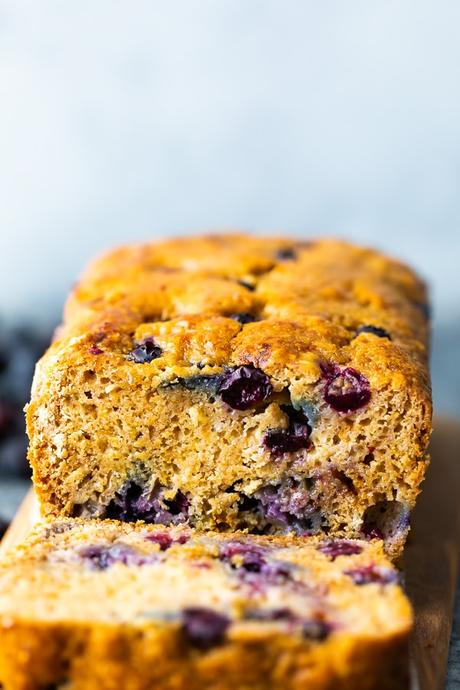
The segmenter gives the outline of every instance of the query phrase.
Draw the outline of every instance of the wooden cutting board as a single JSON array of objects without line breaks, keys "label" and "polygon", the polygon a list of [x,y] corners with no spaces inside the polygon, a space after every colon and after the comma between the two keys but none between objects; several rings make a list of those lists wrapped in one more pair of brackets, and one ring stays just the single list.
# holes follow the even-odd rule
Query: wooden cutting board
[{"label": "wooden cutting board", "polygon": [[[404,568],[407,591],[415,609],[415,623],[411,646],[412,690],[444,690],[446,667],[452,623],[453,608],[458,577],[460,546],[460,425],[456,422],[437,418],[431,446],[432,460],[424,487],[413,515],[411,533],[404,557]],[[32,491],[30,491],[17,513],[0,546],[0,556],[9,548],[23,539],[39,516],[37,504]]]}]

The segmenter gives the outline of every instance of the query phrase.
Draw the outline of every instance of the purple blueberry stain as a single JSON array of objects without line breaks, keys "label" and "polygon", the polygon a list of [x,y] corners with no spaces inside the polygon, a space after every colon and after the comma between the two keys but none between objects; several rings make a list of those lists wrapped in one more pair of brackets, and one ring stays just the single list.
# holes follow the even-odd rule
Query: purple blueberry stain
[{"label": "purple blueberry stain", "polygon": [[153,338],[147,338],[141,342],[127,355],[127,359],[130,361],[141,364],[149,363],[158,358],[162,355],[162,350],[155,342]]},{"label": "purple blueberry stain", "polygon": [[385,338],[391,341],[391,335],[385,329],[371,325],[362,325],[357,329],[356,334],[357,336],[363,333],[367,333],[372,334],[380,338]]},{"label": "purple blueberry stain", "polygon": [[369,403],[371,396],[369,381],[364,376],[354,369],[350,367],[342,369],[335,365],[326,365],[321,368],[326,381],[324,392],[324,398],[328,405],[338,412],[347,413],[357,410]]},{"label": "purple blueberry stain", "polygon": [[164,495],[164,489],[156,485],[152,490],[145,490],[138,484],[132,481],[125,485],[122,490],[117,493],[107,507],[105,517],[130,522],[141,520],[150,523],[155,523],[167,525],[176,525],[186,522],[188,516],[189,502],[186,496],[178,489],[173,499],[166,499]]},{"label": "purple blueberry stain", "polygon": [[379,584],[384,585],[399,582],[399,576],[397,572],[389,568],[378,566],[374,564],[360,567],[344,571],[344,574],[351,578],[354,583],[359,586],[370,584]]},{"label": "purple blueberry stain", "polygon": [[199,391],[211,396],[217,395],[216,394],[223,377],[219,374],[215,374],[213,375],[198,375],[186,378],[181,378],[177,381],[180,385],[191,391]]},{"label": "purple blueberry stain", "polygon": [[182,610],[182,631],[188,643],[192,646],[202,650],[206,650],[223,643],[227,630],[230,625],[230,619],[225,615],[204,607],[189,607]]},{"label": "purple blueberry stain", "polygon": [[145,539],[150,542],[158,544],[160,551],[166,551],[172,546],[176,544],[182,545],[186,543],[190,539],[189,535],[185,534],[181,534],[176,537],[167,532],[161,531],[155,531],[145,535]]},{"label": "purple blueberry stain", "polygon": [[104,570],[118,563],[129,566],[136,567],[153,564],[157,561],[155,554],[151,554],[147,555],[143,554],[136,549],[128,545],[119,543],[102,545],[91,545],[85,546],[79,549],[78,554],[81,559],[89,565],[91,569],[100,570]]},{"label": "purple blueberry stain", "polygon": [[103,351],[98,345],[94,344],[92,344],[88,349],[89,353],[94,355],[98,355],[103,353]]},{"label": "purple blueberry stain", "polygon": [[317,550],[325,555],[330,556],[333,561],[340,556],[356,555],[362,553],[362,546],[350,540],[338,539],[331,539],[322,543],[317,546]]},{"label": "purple blueberry stain", "polygon": [[262,371],[251,365],[240,366],[224,375],[218,388],[218,392],[221,398],[227,405],[233,409],[244,411],[266,400],[271,394],[273,390],[268,376]]},{"label": "purple blueberry stain", "polygon": [[291,579],[291,568],[287,563],[271,558],[269,552],[256,544],[238,542],[237,540],[224,543],[220,548],[219,553],[219,560],[228,565],[234,570],[242,581],[253,586],[258,589],[263,588],[263,586],[273,586],[280,585]]},{"label": "purple blueberry stain", "polygon": [[303,480],[288,477],[277,485],[269,485],[260,489],[254,496],[258,501],[258,511],[267,523],[283,531],[288,531],[292,530],[299,534],[311,534],[319,531],[322,519],[316,503],[312,496],[312,481],[307,479]]},{"label": "purple blueberry stain", "polygon": [[270,452],[273,457],[278,458],[287,453],[294,452],[310,447],[310,436],[312,428],[307,417],[302,410],[296,410],[293,406],[287,405],[282,405],[281,408],[289,418],[288,429],[269,429],[264,436],[263,440],[263,444]]}]

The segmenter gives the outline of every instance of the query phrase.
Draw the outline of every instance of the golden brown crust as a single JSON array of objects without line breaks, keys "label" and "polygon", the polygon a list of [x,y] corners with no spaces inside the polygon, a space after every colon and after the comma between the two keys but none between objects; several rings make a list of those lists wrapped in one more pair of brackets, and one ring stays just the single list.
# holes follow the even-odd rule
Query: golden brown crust
[{"label": "golden brown crust", "polygon": [[[76,690],[228,690],[397,690],[407,686],[407,642],[412,622],[411,607],[396,582],[356,585],[346,573],[372,564],[386,576],[393,572],[378,543],[353,542],[362,552],[333,558],[317,549],[325,544],[317,539],[255,537],[244,535],[198,534],[180,526],[167,531],[162,527],[91,521],[66,521],[40,526],[26,542],[9,554],[0,567],[0,593],[0,617],[0,678],[6,690],[40,690],[49,685]],[[255,588],[238,579],[238,560],[232,569],[217,557],[223,547],[234,542],[257,545],[267,557],[290,568],[296,581],[278,582]],[[180,612],[187,604],[215,609],[232,621],[223,638],[205,648],[196,647],[183,631]],[[147,556],[155,554],[163,560],[145,565],[113,564],[106,569],[94,569],[74,556],[93,545],[128,545]],[[249,621],[244,610],[286,608],[308,618],[313,615],[334,624],[329,635],[320,639],[310,638],[286,621]],[[173,541],[186,534],[190,540],[161,552],[150,536],[168,533]],[[159,602],[168,615],[158,617]],[[148,615],[138,615],[145,609],[155,609]]]},{"label": "golden brown crust", "polygon": [[[296,473],[316,482],[319,509],[326,504],[329,531],[357,536],[369,508],[384,501],[397,501],[407,513],[413,505],[426,469],[426,452],[431,425],[431,402],[427,364],[426,288],[409,268],[374,251],[331,239],[308,242],[241,235],[217,235],[120,248],[93,263],[69,298],[57,339],[38,366],[27,416],[31,464],[44,515],[72,514],[76,505],[84,505],[85,514],[107,504],[141,464],[143,482],[152,477],[173,496],[178,490],[190,497],[192,523],[202,529],[243,527],[231,487],[238,483],[238,492],[247,497]],[[199,376],[212,376],[243,365],[255,366],[269,376],[274,392],[267,409],[240,413],[213,407],[201,392],[179,392],[174,383]],[[281,408],[286,402],[296,405],[306,401],[317,413],[309,449],[271,462],[262,444],[268,429],[285,427],[289,423]],[[324,402],[325,368],[354,369],[370,383],[371,403],[349,414],[339,414]],[[135,345],[150,337],[161,350],[161,356],[147,364],[135,364],[126,357]],[[389,338],[358,330],[368,325],[387,331]],[[399,553],[406,534],[406,527],[388,550]],[[241,324],[233,316],[248,313],[257,321]],[[177,419],[177,427],[168,430],[168,419]],[[214,462],[209,448],[216,449]]]}]

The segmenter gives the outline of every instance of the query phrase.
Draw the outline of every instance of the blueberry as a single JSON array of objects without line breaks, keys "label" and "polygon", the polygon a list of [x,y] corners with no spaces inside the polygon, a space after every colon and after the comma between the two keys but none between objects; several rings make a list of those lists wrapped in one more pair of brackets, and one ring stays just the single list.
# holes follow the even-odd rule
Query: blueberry
[{"label": "blueberry", "polygon": [[345,556],[359,554],[362,552],[362,547],[358,544],[352,541],[337,539],[332,540],[328,540],[318,545],[317,550],[326,555],[330,556],[333,561],[340,556]]},{"label": "blueberry", "polygon": [[218,392],[222,400],[233,409],[242,410],[246,410],[266,400],[271,394],[273,390],[268,376],[262,371],[250,365],[238,367],[224,375],[218,388]]},{"label": "blueberry", "polygon": [[185,522],[188,516],[189,501],[179,489],[173,499],[164,499],[164,488],[156,486],[150,491],[145,491],[140,485],[129,481],[107,506],[105,517],[130,522],[141,520],[150,523],[157,523],[167,525],[173,525]]},{"label": "blueberry", "polygon": [[98,355],[103,353],[103,350],[95,344],[92,344],[89,348],[89,352],[94,355]]},{"label": "blueberry", "polygon": [[81,558],[89,564],[92,569],[100,570],[104,570],[112,566],[117,563],[135,567],[151,564],[156,562],[156,557],[153,553],[147,556],[130,546],[123,544],[114,543],[109,545],[91,545],[80,548],[78,553]]},{"label": "blueberry", "polygon": [[357,336],[363,333],[369,333],[381,338],[386,338],[390,340],[392,339],[389,333],[385,329],[371,325],[362,325],[357,329],[356,334]]},{"label": "blueberry", "polygon": [[230,624],[230,620],[227,616],[204,607],[191,607],[183,609],[182,616],[182,631],[189,644],[200,649],[205,650],[220,644],[224,641],[225,634]]},{"label": "blueberry", "polygon": [[391,583],[396,583],[400,580],[397,572],[388,568],[375,566],[373,563],[369,565],[345,571],[345,574],[351,578],[355,584],[360,586],[363,585],[375,583],[384,585]]},{"label": "blueberry", "polygon": [[229,319],[230,318],[238,322],[243,325],[249,323],[256,321],[257,319],[255,316],[247,312],[240,312],[233,314],[229,315]]},{"label": "blueberry", "polygon": [[279,249],[276,253],[276,258],[281,261],[292,260],[298,259],[297,258],[297,253],[294,248],[281,248],[283,249]]},{"label": "blueberry", "polygon": [[370,401],[371,397],[369,382],[362,374],[351,368],[345,368],[341,370],[337,367],[334,367],[332,374],[331,369],[324,369],[326,376],[326,385],[324,395],[326,401],[334,410],[345,413],[354,411],[366,405]]},{"label": "blueberry", "polygon": [[152,338],[147,338],[140,343],[127,355],[127,359],[136,363],[149,363],[155,359],[159,358],[162,354],[162,350],[155,342]]},{"label": "blueberry", "polygon": [[282,408],[289,418],[289,425],[287,429],[271,429],[264,435],[263,444],[271,453],[275,457],[281,457],[284,453],[297,451],[309,447],[310,443],[309,438],[312,430],[307,418],[301,410],[295,410],[293,406],[283,405]]},{"label": "blueberry", "polygon": [[309,439],[310,431],[307,426],[299,425],[295,425],[286,430],[282,429],[270,429],[265,435],[263,441],[264,446],[268,449],[275,458],[281,457],[283,454],[297,451],[309,447],[310,443]]}]

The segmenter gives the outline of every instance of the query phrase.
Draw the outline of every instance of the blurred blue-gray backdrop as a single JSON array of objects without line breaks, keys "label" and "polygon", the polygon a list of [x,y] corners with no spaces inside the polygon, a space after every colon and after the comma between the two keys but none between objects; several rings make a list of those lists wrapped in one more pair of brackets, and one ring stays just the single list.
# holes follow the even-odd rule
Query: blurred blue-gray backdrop
[{"label": "blurred blue-gray backdrop", "polygon": [[414,264],[432,284],[435,308],[434,369],[437,408],[459,413],[460,265],[460,3],[455,0],[316,1],[296,0],[79,0],[78,4],[56,0],[3,0],[0,4],[0,316],[54,323],[67,290],[89,256],[110,244],[205,229],[239,227],[272,232],[282,230],[303,235],[334,234],[376,245]]}]

